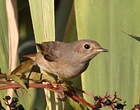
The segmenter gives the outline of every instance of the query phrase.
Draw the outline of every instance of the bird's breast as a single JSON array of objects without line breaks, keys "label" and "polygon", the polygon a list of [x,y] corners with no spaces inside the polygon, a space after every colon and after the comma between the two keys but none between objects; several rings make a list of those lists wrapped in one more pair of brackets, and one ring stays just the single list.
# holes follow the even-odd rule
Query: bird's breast
[{"label": "bird's breast", "polygon": [[42,54],[38,54],[36,57],[36,61],[35,61],[38,66],[42,69],[48,72],[49,73],[56,75],[60,78],[63,79],[70,79],[75,77],[79,75],[87,69],[88,65],[88,63],[80,63],[79,61],[79,63],[75,61],[76,62],[71,62],[64,59],[58,59],[54,61],[50,61],[52,62],[46,60],[43,56]]},{"label": "bird's breast", "polygon": [[62,79],[70,79],[75,77],[79,75],[87,69],[89,63],[84,63],[86,64],[75,62],[76,63],[71,63],[67,62],[66,64],[66,62],[64,63],[58,67],[59,69],[59,73],[61,78],[62,76]]}]

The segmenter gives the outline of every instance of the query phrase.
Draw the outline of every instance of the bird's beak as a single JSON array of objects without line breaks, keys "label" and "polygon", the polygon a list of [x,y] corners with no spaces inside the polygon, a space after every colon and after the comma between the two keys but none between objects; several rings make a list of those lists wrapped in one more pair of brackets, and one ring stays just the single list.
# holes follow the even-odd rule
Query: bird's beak
[{"label": "bird's beak", "polygon": [[95,50],[98,52],[108,52],[108,49],[103,48],[99,48]]}]

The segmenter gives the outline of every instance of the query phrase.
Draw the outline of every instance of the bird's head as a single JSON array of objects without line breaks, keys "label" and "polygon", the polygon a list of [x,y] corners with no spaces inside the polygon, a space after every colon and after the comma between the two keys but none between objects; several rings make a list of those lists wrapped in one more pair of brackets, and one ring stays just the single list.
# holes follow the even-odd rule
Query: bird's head
[{"label": "bird's head", "polygon": [[99,43],[93,40],[81,40],[74,42],[75,44],[74,43],[75,47],[74,46],[75,50],[74,48],[75,56],[79,57],[79,60],[82,62],[89,61],[98,54],[102,52],[108,52],[108,50],[104,48],[101,47]]}]

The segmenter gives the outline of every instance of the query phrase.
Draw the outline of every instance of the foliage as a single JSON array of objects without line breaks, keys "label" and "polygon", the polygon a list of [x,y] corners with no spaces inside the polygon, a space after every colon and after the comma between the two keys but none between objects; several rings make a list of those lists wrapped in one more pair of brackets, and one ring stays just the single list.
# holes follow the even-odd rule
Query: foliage
[{"label": "foliage", "polygon": [[[91,63],[89,69],[81,76],[83,77],[73,82],[81,89],[85,90],[104,98],[103,94],[107,93],[114,93],[116,90],[118,94],[123,99],[127,100],[127,106],[123,108],[130,109],[132,107],[132,110],[139,109],[139,104],[135,105],[139,100],[140,66],[140,62],[139,49],[140,49],[139,42],[140,30],[139,29],[140,24],[139,21],[140,17],[139,12],[139,8],[140,1],[136,0],[112,0],[114,1],[106,0],[99,1],[97,0],[67,0],[69,1],[63,0],[18,0],[17,3],[17,9],[14,11],[18,12],[18,19],[17,24],[19,28],[19,57],[20,61],[25,61],[21,57],[26,54],[35,53],[36,51],[35,42],[40,42],[52,40],[57,40],[69,42],[80,39],[93,39],[98,41],[105,47],[109,49],[109,53],[105,55],[100,55]],[[1,75],[0,87],[3,87],[3,84],[8,82],[9,84],[9,79],[15,80],[17,85],[20,85],[20,87],[24,87],[26,89],[20,89],[21,91],[17,91],[20,96],[18,101],[23,105],[25,109],[37,109],[43,110],[47,109],[45,98],[45,94],[43,89],[29,89],[25,91],[28,87],[32,81],[27,80],[28,75],[31,68],[30,62],[21,69],[18,68],[22,74],[16,74],[16,77],[10,76],[5,75],[2,73],[8,73],[9,57],[12,54],[8,52],[9,41],[8,43],[8,20],[6,10],[6,4],[5,0],[1,0],[0,4],[0,58]],[[75,101],[70,99],[67,103],[68,109],[80,109],[79,106],[81,104],[76,104]],[[40,71],[37,70],[36,75],[31,76],[37,83],[41,83],[40,76]],[[85,94],[84,96],[89,103],[93,103],[93,97],[87,97]],[[55,102],[51,96],[52,109],[57,109],[52,105],[55,105]],[[0,93],[2,105],[3,105],[2,99],[4,91],[2,90]],[[84,105],[82,109],[87,109]],[[43,76],[45,78],[49,76]],[[12,71],[17,73],[17,71]],[[48,100],[47,103],[48,106]]]}]

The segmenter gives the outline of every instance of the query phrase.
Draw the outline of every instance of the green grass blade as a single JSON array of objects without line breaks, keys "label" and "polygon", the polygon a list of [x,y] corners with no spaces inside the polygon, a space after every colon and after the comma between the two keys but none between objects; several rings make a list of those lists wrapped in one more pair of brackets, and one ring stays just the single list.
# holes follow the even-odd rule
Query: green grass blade
[{"label": "green grass blade", "polygon": [[[6,9],[5,0],[0,0],[0,66],[1,72],[5,73],[6,72],[7,74],[8,70],[8,64],[9,66],[8,61],[8,33],[7,22]],[[0,90],[0,98],[2,99],[0,99],[1,101],[4,96],[5,96],[6,90],[2,90],[1,92]],[[3,102],[2,100],[1,102]]]},{"label": "green grass blade", "polygon": [[[31,14],[33,26],[36,42],[42,42],[55,40],[55,27],[54,10],[54,0],[39,0],[35,1],[33,0],[29,0]],[[45,94],[46,96],[44,98],[46,97],[47,105],[46,110],[47,110],[49,106],[49,109],[53,109],[55,104],[51,105],[52,100],[51,102],[52,97],[51,99],[51,94],[49,93],[50,91],[49,92],[45,90]],[[42,104],[41,102],[40,104]],[[38,109],[40,109],[41,110],[41,108]],[[43,108],[44,109],[43,107],[42,110]]]},{"label": "green grass blade", "polygon": [[24,81],[22,80],[17,76],[13,74],[14,75],[8,75],[7,78],[10,79],[14,80],[14,81],[22,86],[26,91],[27,93],[28,91],[28,90],[26,86]]},{"label": "green grass blade", "polygon": [[55,24],[54,19],[54,1],[52,0],[39,0],[35,1],[33,0],[29,0],[30,6],[31,15],[32,19],[33,25],[36,41],[37,42],[41,42],[45,41],[54,40],[55,38],[55,29],[54,26],[55,26],[54,22]]},{"label": "green grass blade", "polygon": [[140,7],[140,1],[135,0],[131,1],[132,0],[126,0],[122,1],[120,0],[108,1],[104,0],[102,1],[80,0],[76,0],[75,3],[76,18],[78,37],[80,39],[92,39],[96,40],[104,47],[109,49],[109,53],[103,53],[97,56],[91,64],[87,71],[82,75],[83,88],[87,91],[91,92],[95,95],[103,95],[107,92],[112,94],[116,91],[123,99],[127,101],[127,110],[134,104],[139,103],[139,96],[140,87],[138,86],[140,82],[140,47],[140,43],[125,35],[122,31],[139,36],[140,36],[140,25],[139,21],[140,17],[139,13]]},{"label": "green grass blade", "polygon": [[0,62],[1,60],[0,67],[2,72],[8,72],[8,33],[7,22],[6,9],[5,0],[1,0],[0,3],[1,7],[0,5]]}]

